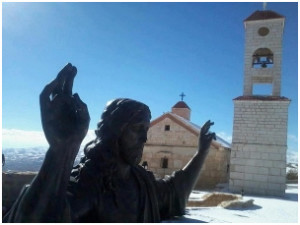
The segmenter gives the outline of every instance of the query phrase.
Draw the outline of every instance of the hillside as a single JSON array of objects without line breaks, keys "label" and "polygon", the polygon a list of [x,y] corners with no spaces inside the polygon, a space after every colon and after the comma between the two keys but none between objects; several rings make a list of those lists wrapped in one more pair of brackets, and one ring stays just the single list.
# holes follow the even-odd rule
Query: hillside
[{"label": "hillside", "polygon": [[[34,148],[9,148],[3,149],[3,152],[5,156],[6,162],[4,167],[2,168],[4,172],[13,171],[21,172],[24,171],[30,171],[34,172],[39,171],[40,168],[44,159],[47,148],[43,147],[36,147]],[[287,156],[287,172],[291,170],[298,170],[298,164],[294,157],[289,157],[289,153]],[[76,165],[84,154],[83,153],[83,149],[80,149],[75,161]]]}]

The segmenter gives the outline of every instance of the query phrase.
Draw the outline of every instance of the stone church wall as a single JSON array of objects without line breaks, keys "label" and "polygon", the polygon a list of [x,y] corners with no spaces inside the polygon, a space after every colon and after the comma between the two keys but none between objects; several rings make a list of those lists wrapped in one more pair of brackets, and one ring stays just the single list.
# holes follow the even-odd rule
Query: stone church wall
[{"label": "stone church wall", "polygon": [[[193,157],[196,152],[197,147],[188,147],[152,146],[145,146],[142,161],[147,161],[148,169],[154,173],[157,178],[162,178],[167,175],[171,175],[175,171],[182,169],[189,161]],[[202,168],[201,173],[195,188],[198,189],[210,189],[215,188],[217,184],[222,183],[228,182],[229,174],[230,154],[230,150],[222,148],[218,149],[211,147],[208,155]],[[167,168],[163,168],[163,159],[167,159],[168,163]]]},{"label": "stone church wall", "polygon": [[[191,134],[189,131],[173,121],[169,118],[165,118],[164,120],[149,129],[147,139],[148,139],[147,144],[163,145],[182,146],[191,146],[193,147],[198,145],[198,136],[196,135]],[[165,126],[170,126],[170,130],[169,131],[165,131]]]},{"label": "stone church wall", "polygon": [[[166,118],[153,126],[151,126],[148,132],[148,139],[144,149],[142,161],[147,161],[148,169],[152,171],[157,178],[162,178],[167,175],[171,175],[175,171],[182,169],[196,153],[198,146],[198,134],[189,130],[178,124],[169,118]],[[217,147],[211,145],[210,150],[202,169],[200,176],[196,185],[196,189],[210,189],[215,187],[219,183],[224,183],[228,182],[228,166],[230,163],[230,149],[225,149],[221,146]],[[170,129],[166,131],[164,127],[169,126]],[[163,165],[165,161],[167,165]]]},{"label": "stone church wall", "polygon": [[228,149],[222,148],[222,147],[218,149],[213,147],[211,147],[208,155],[203,166],[200,176],[196,185],[197,190],[198,189],[210,189],[215,188],[217,184],[223,183],[227,183],[229,179],[229,175],[230,155],[230,150]]}]

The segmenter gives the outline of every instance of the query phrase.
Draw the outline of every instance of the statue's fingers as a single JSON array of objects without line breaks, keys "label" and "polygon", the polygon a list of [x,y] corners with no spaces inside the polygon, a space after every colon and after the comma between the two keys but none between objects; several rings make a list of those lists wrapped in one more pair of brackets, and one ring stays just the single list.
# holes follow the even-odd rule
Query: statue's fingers
[{"label": "statue's fingers", "polygon": [[64,89],[65,82],[69,74],[72,73],[72,67],[73,67],[71,63],[68,63],[58,74],[55,80],[57,80],[57,85],[55,89],[54,89],[52,93],[52,97],[53,99],[56,95],[61,94],[63,93],[63,89]]},{"label": "statue's fingers", "polygon": [[214,125],[214,122],[212,122],[209,120],[208,120],[203,127],[203,132],[204,134],[208,133],[211,126]]},{"label": "statue's fingers", "polygon": [[216,140],[216,135],[213,131],[212,135],[212,139],[215,140]]},{"label": "statue's fingers", "polygon": [[76,107],[76,111],[80,118],[86,120],[90,121],[90,118],[87,105],[82,101],[77,93],[76,93],[73,95]]},{"label": "statue's fingers", "polygon": [[207,143],[211,143],[213,141],[211,140],[216,140],[216,136],[215,133],[210,133],[207,135],[206,136]]},{"label": "statue's fingers", "polygon": [[47,111],[51,101],[50,98],[50,96],[53,92],[57,86],[58,80],[56,79],[52,81],[52,82],[45,86],[40,95],[40,103],[41,111],[43,112]]},{"label": "statue's fingers", "polygon": [[72,91],[74,79],[77,73],[77,68],[74,66],[70,67],[70,68],[68,72],[65,76],[65,81],[62,89],[63,93],[70,96],[72,95]]},{"label": "statue's fingers", "polygon": [[210,123],[211,123],[209,119],[203,126],[202,125],[201,132],[202,134],[206,134],[208,131],[210,127]]},{"label": "statue's fingers", "polygon": [[77,93],[76,93],[73,95],[74,99],[75,102],[74,102],[76,106],[76,108],[87,108],[87,105],[82,101]]}]

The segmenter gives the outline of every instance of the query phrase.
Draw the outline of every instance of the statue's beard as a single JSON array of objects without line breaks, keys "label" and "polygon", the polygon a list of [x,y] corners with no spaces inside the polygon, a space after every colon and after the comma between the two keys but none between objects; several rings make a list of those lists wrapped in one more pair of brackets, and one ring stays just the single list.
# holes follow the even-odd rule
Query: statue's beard
[{"label": "statue's beard", "polygon": [[140,151],[140,154],[138,154],[135,160],[135,165],[137,165],[141,162],[142,158],[143,151]]},{"label": "statue's beard", "polygon": [[122,149],[121,152],[122,150],[121,156],[124,160],[124,161],[132,166],[134,166],[138,165],[141,161],[143,153],[144,144],[128,149]]}]

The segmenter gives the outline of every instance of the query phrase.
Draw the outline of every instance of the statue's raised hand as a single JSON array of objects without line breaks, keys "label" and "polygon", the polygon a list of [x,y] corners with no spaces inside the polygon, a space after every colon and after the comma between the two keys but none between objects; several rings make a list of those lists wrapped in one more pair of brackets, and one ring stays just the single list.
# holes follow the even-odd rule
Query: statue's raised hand
[{"label": "statue's raised hand", "polygon": [[72,90],[74,78],[77,72],[77,69],[69,63],[60,71],[55,79],[45,87],[40,95],[40,104],[42,125],[47,141],[51,147],[74,144],[80,145],[87,132],[89,124],[90,118],[86,104],[79,98],[78,94],[72,94]]},{"label": "statue's raised hand", "polygon": [[216,134],[214,132],[212,133],[209,131],[210,127],[215,123],[208,120],[202,127],[200,132],[199,143],[198,149],[199,153],[204,154],[206,154],[207,153],[211,143],[213,139],[216,140]]}]

